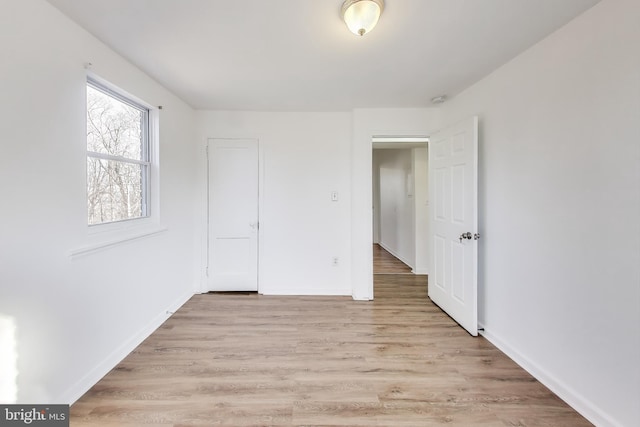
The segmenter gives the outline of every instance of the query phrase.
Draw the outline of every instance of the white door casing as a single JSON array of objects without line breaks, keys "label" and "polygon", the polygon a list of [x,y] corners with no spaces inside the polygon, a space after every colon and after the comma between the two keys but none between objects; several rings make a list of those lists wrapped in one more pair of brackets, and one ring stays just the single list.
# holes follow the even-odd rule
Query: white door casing
[{"label": "white door casing", "polygon": [[258,238],[259,234],[258,211],[259,165],[258,141],[254,139],[209,139],[207,148],[208,158],[208,234],[207,291],[258,291]]},{"label": "white door casing", "polygon": [[477,318],[477,240],[479,236],[477,228],[477,183],[478,117],[473,117],[438,132],[431,136],[429,146],[430,223],[432,252],[431,274],[429,278],[428,294],[431,300],[447,313],[473,336],[478,335]]}]

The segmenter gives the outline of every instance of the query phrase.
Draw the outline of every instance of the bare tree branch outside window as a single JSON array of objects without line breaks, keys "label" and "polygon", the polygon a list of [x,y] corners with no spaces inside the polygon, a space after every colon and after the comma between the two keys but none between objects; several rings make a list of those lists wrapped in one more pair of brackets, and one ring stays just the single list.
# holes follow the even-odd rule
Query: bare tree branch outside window
[{"label": "bare tree branch outside window", "polygon": [[147,142],[148,138],[148,110],[122,101],[89,83],[87,89],[87,184],[88,206],[88,223],[92,225],[143,217],[147,216],[146,207],[146,186],[149,170]]}]

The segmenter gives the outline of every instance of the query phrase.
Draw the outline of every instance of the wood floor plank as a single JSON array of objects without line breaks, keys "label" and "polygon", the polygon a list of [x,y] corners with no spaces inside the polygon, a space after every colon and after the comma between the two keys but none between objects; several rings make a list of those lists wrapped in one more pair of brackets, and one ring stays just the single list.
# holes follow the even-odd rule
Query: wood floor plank
[{"label": "wood floor plank", "polygon": [[374,271],[375,274],[411,274],[413,269],[390,253],[378,244],[374,244],[373,247]]},{"label": "wood floor plank", "polygon": [[293,426],[509,426],[532,427],[554,426],[581,427],[592,425],[482,337],[472,338],[427,298],[427,276],[385,274],[375,276],[375,300],[368,303],[343,297],[270,297],[257,295],[215,294],[196,295],[141,345],[70,408],[72,426]]}]

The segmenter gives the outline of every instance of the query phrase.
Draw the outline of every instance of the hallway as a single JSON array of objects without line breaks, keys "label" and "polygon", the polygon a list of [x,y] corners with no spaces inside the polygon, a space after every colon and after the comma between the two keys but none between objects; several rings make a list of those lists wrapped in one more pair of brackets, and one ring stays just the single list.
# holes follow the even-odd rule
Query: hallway
[{"label": "hallway", "polygon": [[411,267],[410,267],[401,261],[378,244],[373,244],[373,268],[374,274],[412,274]]}]

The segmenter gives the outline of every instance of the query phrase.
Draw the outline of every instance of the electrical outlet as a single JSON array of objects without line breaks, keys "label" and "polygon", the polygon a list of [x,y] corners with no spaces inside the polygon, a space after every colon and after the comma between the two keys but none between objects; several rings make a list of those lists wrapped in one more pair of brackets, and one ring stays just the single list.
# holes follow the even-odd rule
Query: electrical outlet
[{"label": "electrical outlet", "polygon": [[339,264],[339,257],[336,256],[332,258],[332,265],[334,266],[338,266]]}]

